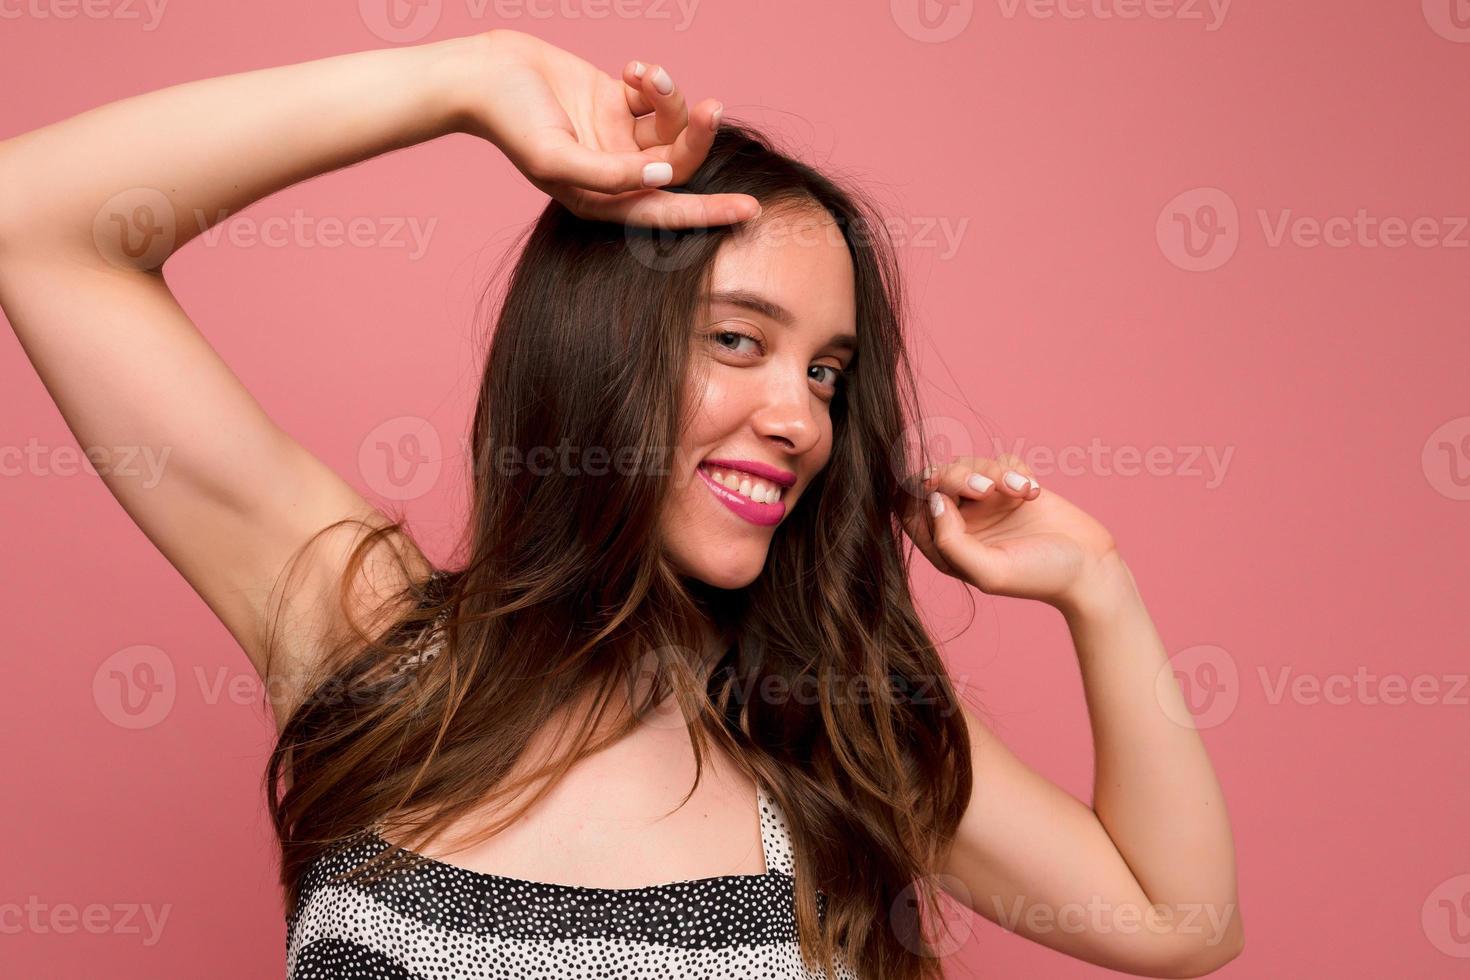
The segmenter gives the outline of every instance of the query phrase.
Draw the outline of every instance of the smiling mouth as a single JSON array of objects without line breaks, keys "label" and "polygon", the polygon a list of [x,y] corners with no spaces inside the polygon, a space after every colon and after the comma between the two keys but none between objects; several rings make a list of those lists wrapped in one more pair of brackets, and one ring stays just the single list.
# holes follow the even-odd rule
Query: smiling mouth
[{"label": "smiling mouth", "polygon": [[773,482],[736,470],[715,468],[702,464],[696,469],[701,478],[717,499],[738,516],[751,523],[762,526],[774,526],[784,517],[786,506],[782,499],[786,491]]},{"label": "smiling mouth", "polygon": [[766,504],[773,504],[780,501],[784,493],[783,489],[773,481],[767,480],[742,471],[701,464],[700,471],[713,482],[732,493],[757,503]]}]

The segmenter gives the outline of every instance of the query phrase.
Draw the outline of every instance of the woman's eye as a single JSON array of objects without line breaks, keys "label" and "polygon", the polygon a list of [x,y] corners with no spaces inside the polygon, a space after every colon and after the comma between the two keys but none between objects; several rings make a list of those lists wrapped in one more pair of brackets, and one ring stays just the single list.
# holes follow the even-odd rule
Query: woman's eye
[{"label": "woman's eye", "polygon": [[[730,330],[716,330],[707,335],[713,343],[733,354],[743,357],[758,356],[762,350],[762,345],[758,339],[740,331]],[[841,368],[830,365],[811,365],[809,372],[809,378],[831,388],[835,388],[841,380],[844,372]],[[754,350],[742,350],[740,346],[743,341],[753,346]],[[813,377],[810,371],[826,372]]]},{"label": "woman's eye", "polygon": [[827,376],[824,381],[821,377],[814,380],[820,380],[825,384],[829,386],[835,386],[842,375],[840,369],[827,365],[813,365],[813,370],[827,372]]},{"label": "woman's eye", "polygon": [[742,341],[748,341],[758,347],[756,340],[748,335],[735,331],[719,331],[712,335],[716,343],[735,353],[742,353],[738,349],[738,344]]}]

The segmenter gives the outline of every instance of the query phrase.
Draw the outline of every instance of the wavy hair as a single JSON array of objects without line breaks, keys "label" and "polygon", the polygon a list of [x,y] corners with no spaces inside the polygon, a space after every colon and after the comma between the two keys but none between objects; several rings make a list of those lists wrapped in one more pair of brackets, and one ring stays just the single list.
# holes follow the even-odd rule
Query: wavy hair
[{"label": "wavy hair", "polygon": [[[861,196],[779,150],[755,129],[727,121],[684,193],[750,193],[771,213],[782,207],[826,212],[842,232],[854,268],[859,349],[831,406],[833,445],[829,462],[776,529],[763,570],[747,588],[726,591],[680,577],[661,547],[659,516],[671,494],[671,455],[693,407],[682,403],[693,327],[718,249],[738,232],[730,226],[665,232],[581,219],[553,200],[530,229],[511,273],[495,322],[472,426],[470,515],[457,567],[416,576],[404,560],[401,589],[339,642],[318,662],[270,757],[265,782],[281,852],[286,915],[294,916],[306,870],[318,856],[387,818],[401,819],[413,843],[433,839],[456,819],[539,782],[540,792],[484,830],[487,838],[513,822],[577,761],[634,729],[646,709],[676,697],[694,746],[697,788],[705,752],[715,745],[766,788],[786,814],[793,840],[798,940],[807,965],[831,969],[839,951],[863,976],[909,979],[942,975],[923,923],[937,919],[935,877],[971,795],[971,758],[959,697],[912,602],[901,516],[915,499],[902,477],[928,461],[902,458],[920,414],[903,337],[899,272],[881,217]],[[514,773],[534,735],[586,696],[596,724],[563,727],[557,756],[524,777]],[[352,583],[377,545],[407,540],[402,518],[368,526],[351,553],[339,594],[344,614],[352,609]],[[562,445],[606,448],[604,474],[530,462]],[[698,658],[704,623],[714,624],[730,644],[712,667]],[[396,847],[380,856],[385,865],[405,855]]]}]

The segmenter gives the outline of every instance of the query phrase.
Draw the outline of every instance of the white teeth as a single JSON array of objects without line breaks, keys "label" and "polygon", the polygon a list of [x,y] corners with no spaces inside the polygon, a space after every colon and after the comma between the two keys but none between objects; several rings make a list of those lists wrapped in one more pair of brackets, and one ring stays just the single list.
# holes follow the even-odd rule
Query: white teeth
[{"label": "white teeth", "polygon": [[779,488],[754,479],[749,474],[706,469],[706,472],[715,483],[733,492],[759,503],[773,504],[780,500],[781,492]]}]

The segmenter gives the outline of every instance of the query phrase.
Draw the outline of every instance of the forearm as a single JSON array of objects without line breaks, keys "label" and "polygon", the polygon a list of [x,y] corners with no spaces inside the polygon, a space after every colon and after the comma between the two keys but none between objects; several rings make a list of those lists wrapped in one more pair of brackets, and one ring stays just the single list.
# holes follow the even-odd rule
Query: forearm
[{"label": "forearm", "polygon": [[1170,906],[1178,915],[1198,914],[1198,927],[1207,935],[1217,925],[1231,936],[1239,926],[1233,841],[1223,794],[1176,680],[1167,668],[1168,655],[1125,563],[1113,558],[1076,602],[1063,610],[1076,647],[1092,726],[1096,758],[1093,809],[1151,902]]},{"label": "forearm", "polygon": [[103,208],[122,192],[134,192],[120,207],[130,217],[132,204],[166,200],[166,206],[149,209],[152,221],[171,221],[174,235],[165,253],[130,256],[124,251],[103,256],[113,263],[154,267],[195,235],[260,198],[298,181],[461,128],[466,92],[477,52],[476,36],[430,44],[362,52],[186,83],[111,103],[0,144],[0,226],[7,248],[30,250],[55,246],[112,250],[93,235]]}]

